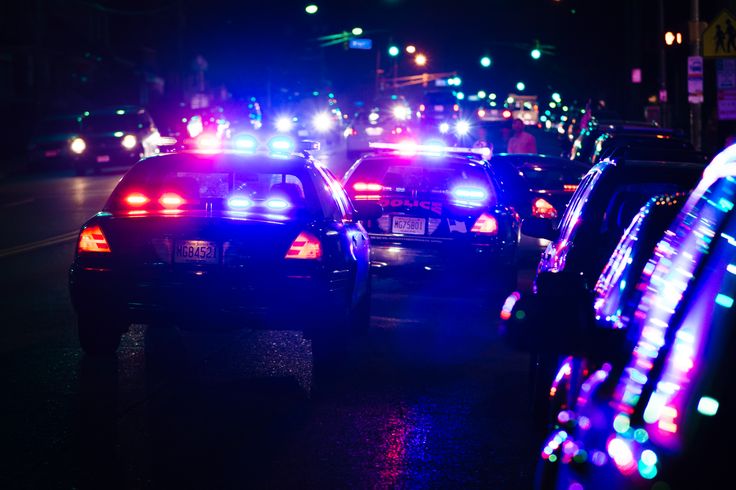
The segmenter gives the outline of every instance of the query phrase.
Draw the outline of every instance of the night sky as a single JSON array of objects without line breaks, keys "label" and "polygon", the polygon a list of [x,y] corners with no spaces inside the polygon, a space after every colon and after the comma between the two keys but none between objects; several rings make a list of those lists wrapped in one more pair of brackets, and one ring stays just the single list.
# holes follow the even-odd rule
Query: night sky
[{"label": "night sky", "polygon": [[[223,85],[235,95],[264,97],[294,90],[332,89],[345,100],[372,96],[378,49],[382,69],[392,69],[386,51],[389,43],[414,44],[429,57],[428,71],[457,71],[464,81],[463,89],[469,93],[481,89],[507,94],[520,79],[526,83],[528,92],[548,96],[553,90],[580,101],[603,98],[621,111],[641,112],[641,108],[658,87],[658,51],[661,39],[657,24],[657,0],[516,0],[431,2],[424,0],[320,1],[317,15],[307,15],[303,9],[309,2],[280,2],[161,0],[137,1],[91,0],[41,1],[18,3],[0,20],[2,49],[33,51],[36,47],[58,63],[47,73],[49,89],[42,91],[51,105],[61,99],[90,103],[111,93],[127,93],[114,88],[114,82],[125,77],[110,75],[129,66],[134,71],[150,72],[166,80],[169,96],[176,90],[179,76],[191,76],[190,64],[197,53],[208,60],[207,83],[212,88]],[[375,44],[372,51],[346,50],[341,46],[319,48],[316,37],[350,30],[358,25]],[[665,0],[665,29],[686,32],[690,0]],[[687,45],[668,49],[668,78],[673,89],[682,88]],[[404,54],[397,59],[399,76],[421,73]],[[555,50],[534,62],[528,53],[536,41]],[[700,2],[704,20],[714,15],[724,1]],[[631,67],[642,67],[644,78],[642,86],[633,88],[629,80]],[[115,68],[80,66],[97,57],[113,61]],[[493,67],[483,70],[477,62],[483,54],[493,57]],[[135,89],[125,96],[135,97]]]}]

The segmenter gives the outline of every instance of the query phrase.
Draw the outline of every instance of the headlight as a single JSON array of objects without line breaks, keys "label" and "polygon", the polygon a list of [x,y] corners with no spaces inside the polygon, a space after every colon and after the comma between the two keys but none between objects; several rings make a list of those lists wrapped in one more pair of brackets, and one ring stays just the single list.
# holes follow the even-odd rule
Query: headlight
[{"label": "headlight", "polygon": [[137,144],[137,137],[131,134],[126,134],[123,138],[121,142],[122,146],[128,150],[132,150]]},{"label": "headlight", "polygon": [[468,134],[470,131],[470,124],[466,121],[461,120],[456,123],[455,128],[456,133],[460,136],[464,136]]},{"label": "headlight", "polygon": [[439,129],[440,133],[445,134],[449,132],[450,127],[448,123],[444,122],[439,125]]},{"label": "headlight", "polygon": [[392,111],[395,118],[400,120],[404,120],[409,118],[410,114],[410,109],[404,106],[398,105],[394,107]]},{"label": "headlight", "polygon": [[70,145],[70,148],[73,153],[78,154],[82,154],[86,149],[86,143],[82,138],[78,137],[73,139]]},{"label": "headlight", "polygon": [[313,117],[312,122],[315,130],[322,133],[327,132],[332,128],[333,122],[329,114],[323,112],[317,114]]},{"label": "headlight", "polygon": [[293,123],[292,118],[284,116],[285,117],[280,117],[276,119],[275,124],[276,130],[279,132],[290,132],[293,128]]}]

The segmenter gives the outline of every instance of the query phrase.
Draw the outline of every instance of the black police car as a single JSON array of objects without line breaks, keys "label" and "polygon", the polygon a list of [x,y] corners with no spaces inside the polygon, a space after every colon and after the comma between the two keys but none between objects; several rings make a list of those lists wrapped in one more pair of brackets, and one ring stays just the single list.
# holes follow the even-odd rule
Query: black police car
[{"label": "black police car", "polygon": [[344,179],[346,190],[355,202],[375,202],[381,205],[383,213],[379,219],[368,222],[367,226],[372,242],[372,266],[379,269],[445,270],[478,274],[496,284],[515,285],[515,259],[519,241],[520,216],[511,205],[504,200],[500,185],[482,152],[488,149],[467,150],[410,144],[372,144],[376,152],[362,157],[347,172]]},{"label": "black police car", "polygon": [[368,323],[370,298],[369,239],[357,213],[335,177],[305,153],[292,153],[284,140],[272,144],[273,154],[247,154],[237,151],[176,153],[146,158],[134,166],[116,187],[102,211],[82,225],[75,258],[70,270],[70,292],[78,320],[80,345],[89,354],[113,353],[130,322],[171,323],[186,327],[229,328],[236,327],[303,330],[313,341],[314,355],[330,357],[348,332]]},{"label": "black police car", "polygon": [[140,107],[126,106],[84,112],[78,135],[69,141],[69,151],[74,160],[74,167],[78,175],[83,175],[90,171],[97,173],[103,168],[114,167],[129,167],[141,158],[155,155],[159,152],[160,135],[152,119],[146,110]]}]

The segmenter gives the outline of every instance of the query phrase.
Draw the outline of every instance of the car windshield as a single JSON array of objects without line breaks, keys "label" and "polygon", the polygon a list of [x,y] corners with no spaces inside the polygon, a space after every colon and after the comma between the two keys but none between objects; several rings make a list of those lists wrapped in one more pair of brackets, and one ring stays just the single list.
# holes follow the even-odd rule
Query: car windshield
[{"label": "car windshield", "polygon": [[128,173],[115,190],[108,204],[112,210],[126,209],[125,200],[130,194],[140,193],[153,200],[168,193],[181,197],[186,204],[180,209],[222,209],[232,211],[272,211],[287,212],[306,211],[313,214],[322,209],[310,176],[306,169],[293,164],[280,166],[274,160],[254,158],[245,160],[240,158],[207,158],[178,155],[171,157],[157,158],[142,162]]},{"label": "car windshield", "polygon": [[122,114],[93,114],[82,119],[82,129],[89,132],[133,131],[143,128],[143,123],[141,119],[138,115],[131,113],[126,113]]},{"label": "car windshield", "polygon": [[445,160],[421,157],[414,159],[364,159],[348,178],[348,189],[351,190],[356,183],[380,183],[386,193],[408,195],[419,194],[441,196],[448,194],[458,187],[479,188],[495,203],[496,198],[495,193],[485,171],[479,164],[465,163],[457,163]]}]

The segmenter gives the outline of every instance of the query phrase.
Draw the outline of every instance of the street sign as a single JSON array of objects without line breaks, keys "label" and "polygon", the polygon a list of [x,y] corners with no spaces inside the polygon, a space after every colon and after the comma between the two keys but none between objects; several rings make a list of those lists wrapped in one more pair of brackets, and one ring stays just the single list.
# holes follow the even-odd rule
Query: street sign
[{"label": "street sign", "polygon": [[703,55],[706,57],[729,57],[736,56],[736,17],[728,10],[724,8],[715,18],[704,31],[702,36],[703,44]]},{"label": "street sign", "polygon": [[731,89],[736,88],[736,58],[722,58],[716,60],[717,85],[717,89]]},{"label": "street sign", "polygon": [[688,103],[697,104],[703,103],[703,57],[697,56],[689,56],[687,65],[688,69],[687,73],[688,89]]},{"label": "street sign", "polygon": [[718,113],[718,119],[722,121],[727,120],[736,120],[736,89],[723,89],[718,91],[717,99]]},{"label": "street sign", "polygon": [[354,38],[349,40],[349,48],[354,49],[359,49],[368,50],[372,49],[372,40],[367,38]]}]

